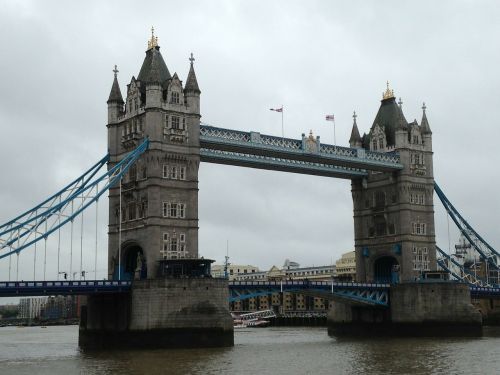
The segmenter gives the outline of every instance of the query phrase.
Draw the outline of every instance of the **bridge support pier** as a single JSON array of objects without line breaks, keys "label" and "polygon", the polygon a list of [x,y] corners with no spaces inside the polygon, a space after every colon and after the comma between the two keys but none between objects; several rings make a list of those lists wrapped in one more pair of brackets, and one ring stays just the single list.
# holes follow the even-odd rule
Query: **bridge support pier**
[{"label": "bridge support pier", "polygon": [[82,308],[79,337],[79,346],[84,349],[146,348],[215,347],[234,345],[233,328],[233,321],[228,309],[228,289],[227,280],[207,278],[186,278],[184,279],[155,279],[135,281],[130,293],[88,296],[86,304]]},{"label": "bridge support pier", "polygon": [[328,314],[328,330],[330,335],[379,335],[402,336],[482,336],[482,321],[481,314],[471,305],[470,291],[466,284],[439,282],[427,282],[425,283],[405,283],[391,286],[390,295],[390,306],[386,308],[355,305],[351,305],[347,302],[333,302]]}]

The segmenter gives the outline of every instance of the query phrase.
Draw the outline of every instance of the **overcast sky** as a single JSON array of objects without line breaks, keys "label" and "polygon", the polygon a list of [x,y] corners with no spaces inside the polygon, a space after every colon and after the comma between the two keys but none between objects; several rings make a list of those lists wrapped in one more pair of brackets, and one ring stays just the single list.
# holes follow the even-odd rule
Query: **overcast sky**
[{"label": "overcast sky", "polygon": [[[368,131],[377,112],[387,79],[402,103],[407,120],[420,119],[424,100],[433,135],[435,179],[462,214],[495,248],[500,248],[499,150],[500,119],[500,4],[496,1],[181,1],[72,1],[3,1],[0,6],[0,112],[2,176],[0,183],[0,222],[6,221],[59,189],[106,153],[107,98],[112,84],[114,63],[118,65],[122,94],[133,75],[138,76],[152,24],[155,28],[163,56],[172,75],[175,71],[184,82],[188,73],[190,52],[194,52],[196,73],[201,91],[202,121],[219,127],[281,135],[281,117],[268,108],[284,105],[285,136],[297,138],[311,129],[324,142],[333,143],[333,125],[324,121],[324,114],[335,113],[337,142],[347,146],[352,124],[352,111],[357,110],[360,133]],[[199,172],[200,255],[222,262],[228,241],[232,264],[254,264],[265,270],[290,258],[304,266],[329,264],[354,246],[350,181],[256,170],[203,163]],[[106,275],[106,208],[103,200],[100,218],[98,277]],[[448,248],[447,220],[440,203],[436,202],[437,244]],[[32,252],[20,256],[20,278],[27,279],[33,274]],[[93,270],[93,239],[86,240],[84,269]],[[54,256],[48,263],[49,278],[55,278]],[[0,261],[1,280],[6,278],[6,261]],[[451,228],[451,245],[457,240],[457,231]],[[68,270],[68,258],[63,258],[61,269]],[[88,239],[95,234],[87,224]]]}]

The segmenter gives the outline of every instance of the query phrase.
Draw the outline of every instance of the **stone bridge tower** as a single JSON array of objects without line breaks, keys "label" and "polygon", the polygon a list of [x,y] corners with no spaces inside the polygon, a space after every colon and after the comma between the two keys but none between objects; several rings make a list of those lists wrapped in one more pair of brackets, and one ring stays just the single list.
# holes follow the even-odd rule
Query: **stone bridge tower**
[{"label": "stone bridge tower", "polygon": [[171,75],[158,46],[158,38],[152,34],[143,63],[137,78],[133,77],[128,85],[125,101],[123,100],[118,82],[116,69],[108,104],[108,148],[110,155],[109,167],[120,161],[126,154],[134,149],[145,137],[149,138],[150,146],[124,178],[121,185],[109,190],[109,238],[108,243],[109,277],[125,279],[156,278],[158,271],[158,262],[163,259],[198,258],[198,183],[199,151],[200,93],[194,69],[194,59],[191,54],[189,71],[185,86],[176,73]]},{"label": "stone bridge tower", "polygon": [[355,245],[357,272],[357,281],[409,281],[418,278],[421,273],[430,270],[435,270],[436,264],[433,194],[434,189],[433,166],[432,135],[426,115],[424,103],[422,119],[420,125],[415,121],[408,123],[403,113],[401,99],[397,104],[392,90],[387,87],[379,109],[369,133],[360,137],[355,117],[350,142],[351,146],[379,152],[397,152],[400,156],[404,169],[393,173],[369,172],[368,178],[352,181],[352,192],[354,211]]}]

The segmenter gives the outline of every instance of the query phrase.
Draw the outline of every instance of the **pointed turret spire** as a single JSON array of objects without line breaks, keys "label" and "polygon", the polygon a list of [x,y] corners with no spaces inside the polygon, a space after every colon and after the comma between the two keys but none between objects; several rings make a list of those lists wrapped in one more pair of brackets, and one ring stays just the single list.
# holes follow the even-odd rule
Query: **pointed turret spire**
[{"label": "pointed turret spire", "polygon": [[432,134],[426,115],[426,108],[427,108],[424,101],[422,108],[423,112],[421,123],[421,126],[422,134]]},{"label": "pointed turret spire", "polygon": [[113,103],[117,103],[122,104],[124,103],[120,88],[118,83],[117,76],[118,71],[117,66],[116,64],[113,71],[114,73],[114,79],[109,97],[107,102],[108,104]]},{"label": "pointed turret spire", "polygon": [[349,143],[351,147],[361,147],[362,143],[362,140],[358,129],[356,120],[357,116],[355,110],[353,113],[353,125],[350,138]]},{"label": "pointed turret spire", "polygon": [[186,82],[185,89],[185,91],[189,91],[199,93],[201,92],[198,85],[196,75],[194,69],[194,62],[195,60],[192,52],[191,55],[189,59],[190,63],[190,68]]}]

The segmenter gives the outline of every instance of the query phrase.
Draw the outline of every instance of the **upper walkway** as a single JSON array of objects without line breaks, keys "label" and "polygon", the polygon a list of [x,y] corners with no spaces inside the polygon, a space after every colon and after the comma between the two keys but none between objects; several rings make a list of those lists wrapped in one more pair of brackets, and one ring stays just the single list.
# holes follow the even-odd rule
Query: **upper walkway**
[{"label": "upper walkway", "polygon": [[308,137],[297,139],[284,138],[262,134],[255,132],[246,132],[215,127],[207,125],[200,125],[200,155],[201,161],[262,169],[283,171],[297,173],[349,179],[364,177],[370,171],[387,172],[399,170],[403,168],[398,154],[394,152],[385,153],[368,151],[361,148],[350,148],[326,144],[322,144],[318,138]]}]

